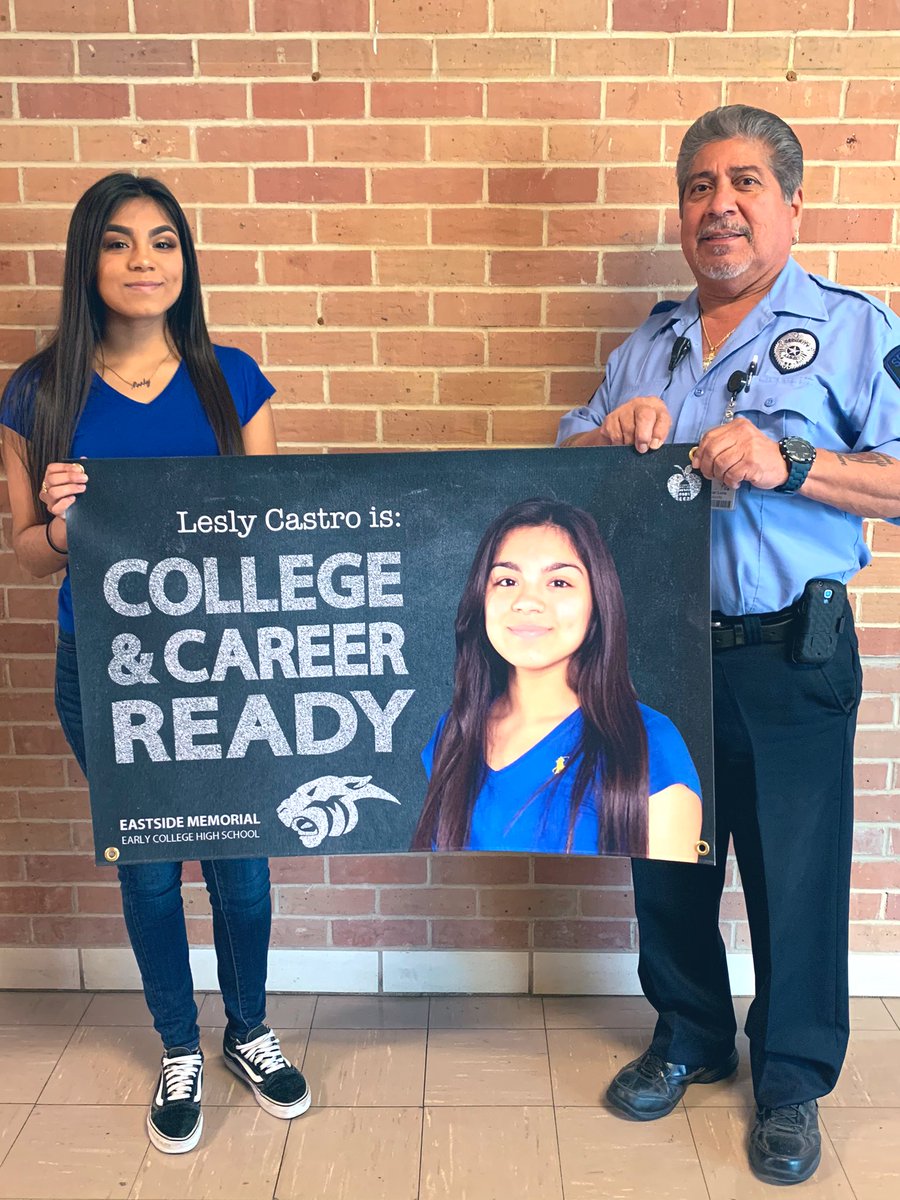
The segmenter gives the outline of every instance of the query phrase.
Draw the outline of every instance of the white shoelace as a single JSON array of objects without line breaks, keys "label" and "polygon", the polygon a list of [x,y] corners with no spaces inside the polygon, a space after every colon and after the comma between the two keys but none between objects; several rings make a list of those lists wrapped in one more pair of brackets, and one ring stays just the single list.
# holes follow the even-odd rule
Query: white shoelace
[{"label": "white shoelace", "polygon": [[241,1044],[236,1044],[236,1049],[264,1074],[268,1075],[278,1070],[292,1065],[282,1052],[277,1038],[274,1032],[270,1031],[247,1043]]},{"label": "white shoelace", "polygon": [[163,1085],[162,1090],[166,1102],[181,1100],[193,1100],[197,1077],[202,1066],[203,1060],[201,1053],[196,1053],[170,1058],[163,1057],[162,1064]]}]

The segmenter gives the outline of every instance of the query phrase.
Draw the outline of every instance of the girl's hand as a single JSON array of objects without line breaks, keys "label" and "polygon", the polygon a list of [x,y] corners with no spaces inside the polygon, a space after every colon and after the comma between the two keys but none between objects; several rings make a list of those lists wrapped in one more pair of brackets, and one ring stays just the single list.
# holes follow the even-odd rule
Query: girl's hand
[{"label": "girl's hand", "polygon": [[40,492],[40,499],[52,516],[59,517],[64,520],[66,511],[75,501],[77,495],[85,491],[88,477],[82,463],[52,463],[48,465]]}]

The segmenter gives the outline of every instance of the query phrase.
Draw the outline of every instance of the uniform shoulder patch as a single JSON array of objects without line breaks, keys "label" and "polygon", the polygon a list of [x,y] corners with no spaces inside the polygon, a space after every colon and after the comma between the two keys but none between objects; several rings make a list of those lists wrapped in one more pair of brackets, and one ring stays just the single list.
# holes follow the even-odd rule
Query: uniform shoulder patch
[{"label": "uniform shoulder patch", "polygon": [[813,362],[819,352],[819,342],[815,335],[804,329],[794,329],[781,334],[770,347],[769,355],[777,370],[784,375],[804,368]]},{"label": "uniform shoulder patch", "polygon": [[897,386],[900,387],[900,344],[887,353],[883,361],[884,367],[888,374]]}]

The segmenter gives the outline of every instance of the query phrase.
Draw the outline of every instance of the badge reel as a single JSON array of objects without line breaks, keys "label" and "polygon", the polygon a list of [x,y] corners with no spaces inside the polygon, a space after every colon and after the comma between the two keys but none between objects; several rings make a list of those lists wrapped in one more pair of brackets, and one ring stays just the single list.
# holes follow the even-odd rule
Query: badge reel
[{"label": "badge reel", "polygon": [[[734,371],[725,385],[730,397],[721,424],[727,424],[734,420],[737,398],[743,392],[748,392],[751,380],[758,370],[758,356],[754,356],[746,371]],[[735,506],[737,489],[730,487],[722,481],[714,479],[711,483],[710,496],[710,506],[712,510],[725,511],[732,511]],[[695,450],[691,450],[691,461]]]}]

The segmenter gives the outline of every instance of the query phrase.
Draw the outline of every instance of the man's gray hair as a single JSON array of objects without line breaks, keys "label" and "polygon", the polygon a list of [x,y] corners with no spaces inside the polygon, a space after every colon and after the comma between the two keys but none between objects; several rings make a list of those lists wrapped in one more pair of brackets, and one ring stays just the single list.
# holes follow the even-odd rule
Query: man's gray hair
[{"label": "man's gray hair", "polygon": [[790,203],[803,178],[803,151],[797,136],[788,124],[777,116],[765,110],[745,105],[735,104],[710,110],[695,121],[684,135],[678,154],[676,169],[680,208],[682,204],[691,166],[697,154],[706,144],[736,138],[761,142],[768,148],[771,169],[779,184],[786,202]]}]

